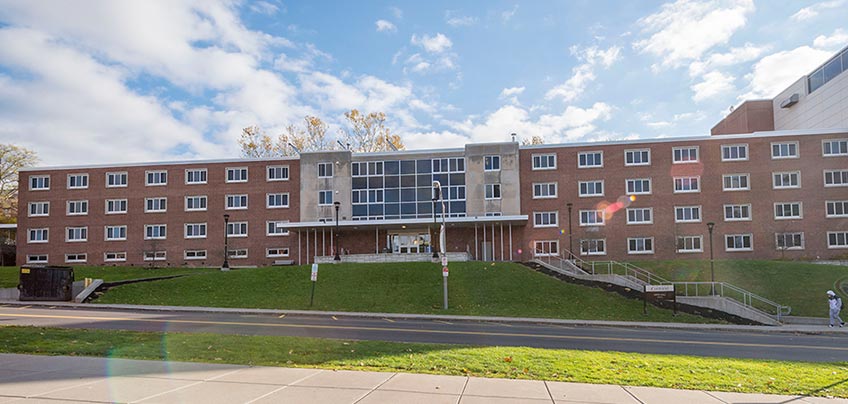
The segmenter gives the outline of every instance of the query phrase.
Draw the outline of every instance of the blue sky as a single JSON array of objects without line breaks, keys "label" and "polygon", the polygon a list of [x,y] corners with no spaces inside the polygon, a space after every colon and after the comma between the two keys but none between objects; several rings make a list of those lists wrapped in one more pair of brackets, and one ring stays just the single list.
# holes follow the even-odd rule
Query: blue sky
[{"label": "blue sky", "polygon": [[46,165],[151,160],[237,157],[236,141],[243,127],[257,124],[273,135],[309,114],[322,117],[336,134],[348,109],[388,113],[390,126],[412,148],[459,146],[468,142],[505,141],[513,131],[522,137],[541,136],[549,143],[703,135],[735,105],[745,99],[771,97],[848,44],[848,0],[807,1],[683,0],[666,2],[560,1],[399,2],[227,1],[0,1],[0,140],[34,148]]}]

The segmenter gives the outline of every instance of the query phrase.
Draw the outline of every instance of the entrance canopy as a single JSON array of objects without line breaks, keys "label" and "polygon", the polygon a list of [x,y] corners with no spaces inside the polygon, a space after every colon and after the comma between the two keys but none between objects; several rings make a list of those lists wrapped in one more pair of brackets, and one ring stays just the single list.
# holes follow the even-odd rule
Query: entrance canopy
[{"label": "entrance canopy", "polygon": [[[432,218],[415,218],[413,219],[371,220],[339,220],[338,224],[340,228],[361,230],[378,228],[382,229],[391,228],[400,228],[404,226],[423,226],[425,227],[434,223]],[[473,227],[477,224],[486,223],[486,224],[521,225],[526,224],[528,217],[527,215],[512,215],[508,216],[477,216],[455,217],[446,217],[445,221],[449,227]],[[335,228],[336,224],[334,220],[306,222],[291,222],[280,226],[291,230],[325,228]],[[439,225],[442,221],[441,217],[436,218]]]}]

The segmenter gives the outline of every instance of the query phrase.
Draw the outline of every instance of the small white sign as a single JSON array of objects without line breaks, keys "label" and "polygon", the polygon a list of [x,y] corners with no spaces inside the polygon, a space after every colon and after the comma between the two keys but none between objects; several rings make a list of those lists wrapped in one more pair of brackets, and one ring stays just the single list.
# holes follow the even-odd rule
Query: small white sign
[{"label": "small white sign", "polygon": [[645,292],[674,292],[674,285],[645,285]]},{"label": "small white sign", "polygon": [[317,263],[313,263],[311,270],[311,281],[317,281],[318,271],[318,265]]},{"label": "small white sign", "polygon": [[443,267],[446,267],[448,264],[448,259],[446,255],[443,255],[441,258],[441,263]]},{"label": "small white sign", "polygon": [[447,266],[444,266],[443,269],[443,277],[448,277],[449,275],[449,271]]}]

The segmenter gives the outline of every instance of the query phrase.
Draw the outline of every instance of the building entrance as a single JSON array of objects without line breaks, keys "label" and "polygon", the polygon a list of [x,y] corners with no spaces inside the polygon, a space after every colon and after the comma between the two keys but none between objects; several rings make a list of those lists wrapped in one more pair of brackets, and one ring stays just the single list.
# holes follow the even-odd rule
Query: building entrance
[{"label": "building entrance", "polygon": [[431,252],[430,235],[427,233],[396,233],[390,235],[391,245],[391,253],[420,253]]}]

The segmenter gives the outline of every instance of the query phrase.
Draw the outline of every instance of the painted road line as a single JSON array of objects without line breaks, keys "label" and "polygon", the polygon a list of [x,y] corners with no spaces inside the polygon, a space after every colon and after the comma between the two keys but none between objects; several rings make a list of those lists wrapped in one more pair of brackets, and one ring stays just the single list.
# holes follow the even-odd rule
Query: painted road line
[{"label": "painted road line", "polygon": [[433,320],[433,322],[449,325],[453,325],[454,324],[446,321],[438,320]]},{"label": "painted road line", "polygon": [[276,323],[257,323],[230,321],[189,320],[174,320],[150,318],[105,317],[48,315],[0,313],[0,317],[66,319],[96,321],[116,321],[162,323],[241,326],[250,326],[272,328],[301,328],[364,331],[401,332],[425,334],[467,335],[554,339],[565,340],[579,340],[648,343],[744,347],[775,348],[804,349],[848,352],[848,346],[838,346],[834,347],[822,346],[732,342],[710,341],[700,341],[665,339],[586,336],[493,332],[413,329],[364,326],[305,325]]},{"label": "painted road line", "polygon": [[385,318],[382,319],[384,320],[391,323],[395,323],[395,321],[391,319]]},{"label": "painted road line", "polygon": [[286,317],[286,314],[283,314],[278,317],[278,318],[282,318]]},{"label": "painted road line", "polygon": [[336,316],[332,316],[332,319],[336,321],[338,321],[338,318]]}]

